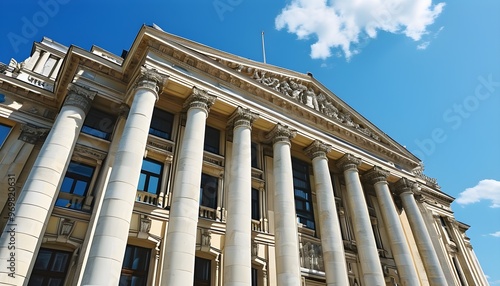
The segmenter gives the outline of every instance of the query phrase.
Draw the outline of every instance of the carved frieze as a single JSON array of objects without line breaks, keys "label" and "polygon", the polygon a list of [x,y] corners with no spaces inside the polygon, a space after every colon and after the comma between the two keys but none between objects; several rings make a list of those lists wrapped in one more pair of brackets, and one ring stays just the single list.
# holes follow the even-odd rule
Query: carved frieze
[{"label": "carved frieze", "polygon": [[21,126],[21,133],[18,139],[30,144],[34,144],[40,139],[44,137],[48,134],[49,130],[49,129],[44,128],[40,128],[36,126],[29,124],[25,124]]}]

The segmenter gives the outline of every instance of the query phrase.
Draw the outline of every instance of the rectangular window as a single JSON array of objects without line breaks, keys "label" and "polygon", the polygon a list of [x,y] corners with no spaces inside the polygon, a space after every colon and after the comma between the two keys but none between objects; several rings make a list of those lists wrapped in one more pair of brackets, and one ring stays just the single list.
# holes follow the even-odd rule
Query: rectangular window
[{"label": "rectangular window", "polygon": [[72,253],[70,252],[50,249],[40,248],[29,282],[28,286],[43,286],[47,285],[54,286],[64,285],[64,281],[66,277],[66,273],[68,272],[68,268],[71,258]]},{"label": "rectangular window", "polygon": [[251,216],[253,220],[260,220],[260,209],[259,191],[258,189],[252,188],[251,193],[252,191],[251,198]]},{"label": "rectangular window", "polygon": [[299,222],[308,228],[315,229],[311,191],[309,179],[309,168],[308,164],[300,160],[294,158],[292,159],[293,179],[294,187],[295,203],[296,211]]},{"label": "rectangular window", "polygon": [[252,278],[251,285],[253,286],[257,286],[259,285],[258,280],[258,271],[257,269],[252,267],[251,270],[251,280]]},{"label": "rectangular window", "polygon": [[56,202],[56,206],[64,207],[69,208],[81,210],[84,198],[87,194],[88,189],[90,185],[95,168],[78,162],[71,161],[66,172],[65,176],[61,185],[60,192],[59,196]]},{"label": "rectangular window", "polygon": [[116,121],[116,117],[99,110],[91,108],[88,114],[85,119],[81,132],[87,134],[100,138],[107,140],[109,140],[113,131]]},{"label": "rectangular window", "polygon": [[169,140],[172,138],[172,134],[174,115],[166,111],[162,110],[158,108],[154,108],[154,109],[150,126],[149,133],[155,136]]},{"label": "rectangular window", "polygon": [[204,144],[204,150],[215,154],[219,154],[220,150],[220,132],[219,130],[209,126],[206,126]]},{"label": "rectangular window", "polygon": [[259,169],[260,166],[259,161],[259,151],[258,144],[252,142],[251,145],[251,165],[254,169],[255,168]]},{"label": "rectangular window", "polygon": [[211,284],[211,261],[207,259],[199,258],[201,257],[196,257],[195,260],[195,266],[194,281],[193,285],[196,286],[210,286]]},{"label": "rectangular window", "polygon": [[137,189],[138,191],[147,192],[153,194],[158,194],[160,190],[161,184],[161,178],[162,174],[163,164],[157,161],[148,158],[144,158],[142,163],[142,167],[138,185]]},{"label": "rectangular window", "polygon": [[203,173],[202,176],[201,180],[200,193],[200,205],[203,206],[210,208],[215,209],[217,208],[217,204],[218,182],[218,178],[208,175]]},{"label": "rectangular window", "polygon": [[124,257],[120,279],[119,284],[121,286],[140,286],[147,285],[148,272],[149,266],[151,249],[130,245],[127,245]]},{"label": "rectangular window", "polygon": [[0,149],[3,145],[3,144],[6,140],[10,132],[11,128],[10,126],[6,125],[0,123]]}]

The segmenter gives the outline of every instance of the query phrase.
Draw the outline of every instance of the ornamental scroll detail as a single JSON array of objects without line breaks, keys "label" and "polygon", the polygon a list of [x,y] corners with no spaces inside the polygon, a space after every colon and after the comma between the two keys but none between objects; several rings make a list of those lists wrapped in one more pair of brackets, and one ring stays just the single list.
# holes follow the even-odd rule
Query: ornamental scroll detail
[{"label": "ornamental scroll detail", "polygon": [[280,77],[262,70],[259,70],[233,63],[227,63],[227,66],[241,73],[246,74],[254,80],[274,90],[283,94],[297,102],[307,106],[320,112],[326,116],[348,127],[353,128],[365,135],[377,141],[381,141],[378,135],[369,129],[357,123],[351,118],[351,114],[347,111],[341,110],[335,106],[329,96],[317,90],[311,85],[308,86],[303,84],[300,80],[289,77],[288,78]]}]

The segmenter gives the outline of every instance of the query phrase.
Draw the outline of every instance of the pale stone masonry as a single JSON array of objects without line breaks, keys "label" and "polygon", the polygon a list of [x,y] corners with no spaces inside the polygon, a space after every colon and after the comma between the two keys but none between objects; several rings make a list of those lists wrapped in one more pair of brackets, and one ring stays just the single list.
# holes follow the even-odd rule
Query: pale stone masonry
[{"label": "pale stone masonry", "polygon": [[249,60],[202,45],[148,26],[142,26],[127,53],[119,56],[95,46],[89,51],[74,46],[68,48],[47,38],[35,43],[25,62],[0,65],[0,184],[0,285],[70,285],[235,285],[267,286],[476,285],[488,285],[487,281],[466,234],[469,226],[455,220],[450,206],[454,199],[441,190],[436,180],[424,174],[421,161],[309,75]]}]

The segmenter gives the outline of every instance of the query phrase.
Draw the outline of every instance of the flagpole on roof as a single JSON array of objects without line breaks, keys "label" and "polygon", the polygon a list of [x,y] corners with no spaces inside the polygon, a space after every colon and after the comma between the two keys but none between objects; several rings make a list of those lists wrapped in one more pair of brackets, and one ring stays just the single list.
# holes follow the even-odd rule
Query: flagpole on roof
[{"label": "flagpole on roof", "polygon": [[262,48],[263,58],[263,62],[266,63],[266,57],[265,48],[264,35],[264,31],[261,32],[262,44]]}]

